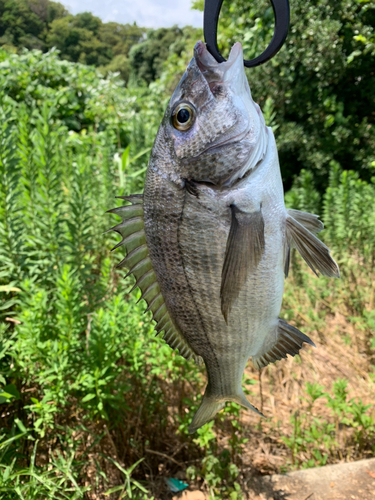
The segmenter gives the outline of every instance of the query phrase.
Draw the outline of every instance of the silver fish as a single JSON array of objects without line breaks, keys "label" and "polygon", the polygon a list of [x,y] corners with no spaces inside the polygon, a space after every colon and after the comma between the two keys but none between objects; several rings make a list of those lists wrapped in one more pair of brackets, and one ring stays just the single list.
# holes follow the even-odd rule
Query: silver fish
[{"label": "silver fish", "polygon": [[234,44],[227,62],[217,63],[201,41],[194,48],[194,56],[171,98],[156,137],[149,162],[143,195],[124,197],[132,204],[110,211],[122,216],[123,221],[112,229],[120,233],[124,239],[116,246],[124,245],[128,254],[120,265],[126,265],[137,280],[134,286],[140,288],[156,323],[156,329],[171,347],[187,358],[192,358],[198,363],[203,359],[207,370],[208,382],[201,404],[189,428],[192,433],[210,420],[224,407],[226,401],[232,401],[260,413],[245,397],[241,384],[243,372],[250,357],[257,368],[298,353],[304,343],[315,345],[308,337],[279,317],[283,294],[284,276],[288,276],[290,249],[294,246],[316,274],[339,277],[339,271],[326,246],[314,235],[324,228],[316,215],[285,208],[282,182],[275,140],[271,128],[267,127],[259,106],[253,101],[244,69],[242,49],[240,43]]}]

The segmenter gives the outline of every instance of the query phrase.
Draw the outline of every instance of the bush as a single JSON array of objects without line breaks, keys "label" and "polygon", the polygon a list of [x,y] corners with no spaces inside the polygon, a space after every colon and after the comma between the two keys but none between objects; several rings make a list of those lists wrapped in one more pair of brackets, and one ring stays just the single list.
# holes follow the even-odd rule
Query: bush
[{"label": "bush", "polygon": [[[302,392],[308,412],[304,418],[294,413],[290,423],[264,424],[251,420],[248,426],[241,424],[239,405],[229,404],[214,422],[203,427],[193,438],[187,436],[187,425],[199,404],[203,385],[202,370],[172,352],[164,342],[153,337],[149,316],[143,317],[135,294],[129,295],[130,283],[113,270],[122,253],[110,254],[109,248],[117,243],[116,238],[102,233],[116,223],[103,213],[114,205],[114,196],[141,192],[148,155],[172,85],[184,63],[185,52],[181,47],[181,60],[172,52],[159,81],[143,88],[130,82],[126,89],[117,77],[104,78],[93,68],[60,60],[57,52],[26,51],[16,56],[0,50],[0,409],[3,424],[0,435],[0,498],[94,498],[106,494],[142,498],[153,498],[144,490],[163,491],[161,476],[169,477],[188,465],[186,473],[191,484],[204,485],[213,497],[241,499],[246,470],[245,457],[251,450],[277,443],[277,450],[292,455],[275,470],[300,466],[305,458],[308,466],[331,463],[343,456],[363,457],[373,454],[374,417],[365,399],[349,398],[344,380],[330,381],[329,387],[306,386]],[[374,335],[373,292],[374,227],[374,182],[361,179],[357,172],[346,170],[330,158],[326,192],[316,188],[316,178],[310,169],[301,170],[286,198],[290,207],[321,213],[328,229],[321,236],[332,248],[341,265],[343,281],[314,280],[294,256],[293,269],[286,287],[283,317],[317,331],[323,344],[326,319],[340,311],[355,334],[342,336],[349,349],[355,343],[361,363],[373,364]],[[283,380],[299,379],[294,370],[302,363],[298,356],[292,366],[289,362],[265,369],[264,378],[288,399]],[[264,107],[267,122],[280,132],[281,149],[287,128],[279,112],[280,104],[275,95],[268,97]],[[325,398],[325,417],[313,417],[310,410]],[[261,375],[249,368],[245,383],[252,385]],[[317,439],[325,439],[329,452],[314,444]],[[337,425],[344,418],[349,437]],[[287,371],[274,382],[274,374]],[[316,374],[304,366],[306,375]],[[361,371],[362,382],[369,376]]]}]

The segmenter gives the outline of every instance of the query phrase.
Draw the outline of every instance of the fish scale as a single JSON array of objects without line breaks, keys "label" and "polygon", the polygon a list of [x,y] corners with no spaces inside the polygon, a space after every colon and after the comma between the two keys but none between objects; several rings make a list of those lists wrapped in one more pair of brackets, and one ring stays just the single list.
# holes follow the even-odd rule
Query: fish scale
[{"label": "fish scale", "polygon": [[[155,330],[173,348],[186,358],[205,362],[208,383],[200,405],[189,427],[191,433],[212,419],[224,406],[226,401],[232,401],[261,414],[246,398],[241,385],[243,373],[249,358],[257,369],[291,355],[298,354],[304,343],[314,345],[310,338],[279,318],[285,278],[288,274],[291,248],[295,246],[315,274],[339,277],[339,270],[328,249],[315,235],[324,228],[316,215],[285,208],[282,183],[276,145],[272,130],[266,126],[259,107],[253,101],[243,68],[241,45],[235,44],[226,63],[217,63],[200,41],[195,47],[194,56],[169,103],[155,139],[146,176],[144,194],[123,198],[132,204],[110,211],[122,217],[123,221],[112,228],[122,235],[122,241],[114,247],[124,247],[127,253],[119,266],[127,266],[136,279],[133,288],[138,286],[156,323]],[[177,110],[184,109],[184,124],[179,123]]]},{"label": "fish scale", "polygon": [[[189,332],[188,336],[192,339],[189,343],[195,353],[197,344],[198,350],[201,342],[201,336],[197,335],[196,325],[201,323],[198,313],[186,279],[178,241],[178,229],[185,193],[178,189],[171,183],[166,183],[157,177],[150,169],[146,179],[146,186],[144,198],[145,220],[145,226],[148,246],[150,250],[150,256],[151,260],[158,263],[155,269],[160,287],[168,309],[186,337],[186,332]],[[158,216],[161,210],[163,215]]]},{"label": "fish scale", "polygon": [[[188,276],[207,330],[212,336],[211,343],[217,353],[221,353],[220,364],[222,376],[231,382],[223,384],[219,391],[227,396],[231,394],[231,389],[240,385],[243,370],[242,366],[249,356],[256,353],[259,331],[258,325],[269,315],[268,311],[276,311],[271,318],[274,324],[280,307],[280,298],[276,301],[275,294],[271,294],[275,279],[274,272],[269,273],[268,269],[273,269],[273,260],[280,260],[279,255],[270,248],[256,273],[249,278],[244,287],[232,312],[228,324],[224,321],[220,307],[220,296],[221,272],[225,256],[225,248],[230,226],[229,218],[225,221],[216,218],[208,213],[206,208],[200,208],[199,201],[191,197],[191,210],[186,203],[179,231],[181,235],[180,243],[185,264],[195,270]],[[269,239],[273,237],[278,225],[278,220],[271,211],[270,223],[268,227]],[[196,255],[198,255],[201,265],[195,266]],[[198,218],[201,222],[201,227],[197,228],[195,222]],[[279,273],[282,277],[282,266],[279,266]],[[212,381],[215,377],[213,373],[208,379]],[[206,360],[210,353],[201,356]],[[249,178],[249,188],[251,189],[251,178]],[[263,170],[263,180],[267,172]],[[206,363],[208,371],[212,368]],[[281,230],[278,238],[281,240]],[[245,359],[242,352],[246,352]],[[242,334],[247,331],[247,335]]]}]

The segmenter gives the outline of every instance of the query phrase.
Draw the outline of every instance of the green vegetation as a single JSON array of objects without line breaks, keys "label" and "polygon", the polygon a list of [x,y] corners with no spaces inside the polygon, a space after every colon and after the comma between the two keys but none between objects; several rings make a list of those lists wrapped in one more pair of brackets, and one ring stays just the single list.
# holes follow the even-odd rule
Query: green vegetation
[{"label": "green vegetation", "polygon": [[104,76],[117,72],[126,83],[131,75],[136,79],[148,84],[160,77],[164,64],[170,53],[174,53],[178,58],[186,45],[186,38],[196,38],[200,30],[187,27],[182,29],[177,27],[146,30],[134,24],[121,24],[114,22],[103,23],[100,19],[89,12],[71,15],[62,4],[48,0],[0,0],[0,45],[9,50],[18,51],[23,48],[41,50],[45,52],[53,48],[58,49],[61,59],[98,67]]},{"label": "green vegetation", "polygon": [[[363,180],[370,181],[375,160],[375,92],[374,88],[375,22],[374,0],[341,0],[334,2],[327,0],[314,0],[306,3],[299,0],[291,0],[291,27],[289,36],[278,56],[265,65],[247,71],[254,99],[263,106],[271,99],[278,123],[277,138],[284,182],[287,189],[291,188],[294,178],[304,169],[312,173],[314,185],[322,195],[327,187],[331,161],[338,163],[343,170],[355,170]],[[191,56],[192,45],[203,36],[201,30],[187,27],[181,29],[176,27],[148,31],[135,25],[123,25],[116,23],[104,23],[89,12],[71,16],[61,4],[47,0],[0,0],[0,45],[17,50],[22,48],[48,50],[55,46],[63,59],[95,66],[105,75],[118,72],[126,83],[131,78],[134,85],[149,84],[160,78],[166,95],[174,88]],[[223,4],[219,25],[219,43],[225,56],[235,41],[242,40],[245,56],[250,59],[266,47],[273,34],[273,12],[268,0],[262,0],[253,6],[244,0],[234,0]],[[203,0],[195,0],[194,6],[203,9]]]},{"label": "green vegetation", "polygon": [[[102,235],[116,220],[105,212],[116,204],[115,196],[141,192],[148,156],[169,95],[184,70],[200,32],[189,28],[151,31],[137,44],[144,32],[138,27],[106,26],[89,13],[71,17],[55,2],[0,1],[0,36],[7,49],[0,50],[0,414],[0,499],[21,499],[168,498],[163,479],[181,472],[190,484],[203,487],[213,498],[242,499],[249,467],[264,473],[374,456],[375,420],[375,346],[374,325],[375,189],[374,90],[371,84],[374,65],[374,1],[291,1],[293,23],[288,42],[275,60],[248,73],[253,94],[276,132],[285,184],[292,187],[286,194],[287,206],[320,213],[327,229],[321,234],[341,266],[342,280],[316,279],[295,254],[287,283],[282,314],[316,341],[318,349],[263,369],[261,374],[249,367],[244,383],[250,398],[269,417],[262,421],[231,403],[217,418],[190,437],[186,429],[199,403],[205,382],[202,370],[181,358],[152,333],[152,327],[135,292],[128,294],[132,283],[113,268],[122,258],[121,251],[108,252],[118,241],[111,233]],[[244,40],[246,57],[252,57],[271,35],[272,18],[269,10],[259,13],[242,0],[224,4],[220,35],[225,51],[235,39]],[[102,76],[118,55],[127,62],[120,76]],[[64,45],[47,53],[52,35]],[[68,44],[70,28],[80,42]],[[42,49],[24,52],[21,47]]]},{"label": "green vegetation", "polygon": [[104,23],[98,18],[88,12],[72,15],[59,3],[46,0],[0,0],[0,44],[10,49],[17,50],[22,48],[39,49],[45,52],[53,47],[59,50],[62,58],[71,61],[100,67],[103,73],[114,72],[119,72],[124,80],[128,79],[130,70],[129,53],[131,47],[142,40],[145,30],[135,25],[128,24],[124,25],[113,22]]}]

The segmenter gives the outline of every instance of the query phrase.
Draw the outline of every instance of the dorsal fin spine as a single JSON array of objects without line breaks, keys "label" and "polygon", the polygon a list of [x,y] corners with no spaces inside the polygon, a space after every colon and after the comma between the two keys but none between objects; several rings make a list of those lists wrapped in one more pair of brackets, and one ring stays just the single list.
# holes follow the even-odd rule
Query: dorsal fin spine
[{"label": "dorsal fin spine", "polygon": [[159,323],[163,319],[165,315],[169,315],[165,303],[165,301],[156,311],[153,315],[153,320]]},{"label": "dorsal fin spine", "polygon": [[162,331],[163,329],[165,333],[172,327],[173,327],[172,321],[171,320],[169,316],[163,325],[161,329]]},{"label": "dorsal fin spine", "polygon": [[125,279],[131,275],[142,269],[144,266],[149,265],[152,267],[151,261],[148,255],[146,257],[134,265],[128,272],[125,276],[124,279]]},{"label": "dorsal fin spine", "polygon": [[119,233],[123,239],[112,250],[124,245],[127,252],[126,257],[116,266],[119,268],[125,266],[129,268],[129,271],[125,277],[133,274],[136,280],[131,290],[132,291],[139,286],[141,293],[141,298],[138,300],[144,299],[148,305],[146,311],[151,311],[156,322],[155,330],[157,330],[157,334],[164,331],[163,337],[172,349],[178,349],[180,354],[188,359],[192,358],[199,364],[200,359],[191,348],[186,340],[178,328],[174,323],[163,298],[149,255],[149,251],[147,245],[147,241],[144,229],[142,195],[134,195],[129,196],[119,197],[130,202],[131,205],[116,208],[108,211],[108,213],[114,213],[122,218],[122,222],[111,228],[109,231],[114,231]]},{"label": "dorsal fin spine", "polygon": [[157,322],[157,329],[160,330],[164,329],[165,325],[170,321],[169,314],[167,311],[162,318]]},{"label": "dorsal fin spine", "polygon": [[129,292],[130,294],[135,288],[143,286],[143,283],[149,278],[155,277],[153,281],[156,281],[156,277],[154,272],[153,269],[151,269],[148,271],[139,278],[133,286]]},{"label": "dorsal fin spine", "polygon": [[[146,243],[145,236],[143,229],[138,231],[134,232],[124,237],[118,244],[114,246],[111,250],[112,251],[119,247],[123,245],[127,245],[130,243],[135,243],[137,248],[140,244]],[[130,250],[128,249],[126,250],[130,251],[134,248],[135,248],[135,246]],[[138,242],[140,241],[141,243]]]},{"label": "dorsal fin spine", "polygon": [[111,231],[117,232],[122,235],[121,229],[126,228],[132,229],[136,226],[137,228],[142,229],[144,226],[143,222],[143,218],[140,216],[136,216],[131,218],[123,220],[122,222],[114,226],[103,233],[104,234],[108,233]]},{"label": "dorsal fin spine", "polygon": [[[147,301],[152,300],[160,291],[159,285],[158,284],[156,280],[154,283],[153,283],[142,292],[141,296],[138,300],[137,303],[138,303],[143,299]],[[156,295],[152,295],[155,291]],[[150,294],[151,296],[152,297],[148,298]]]},{"label": "dorsal fin spine", "polygon": [[128,219],[132,217],[138,216],[142,216],[143,214],[143,206],[141,205],[129,205],[127,206],[123,206],[112,209],[107,211],[107,213],[113,213],[117,215],[119,215],[124,219],[122,220]]},{"label": "dorsal fin spine", "polygon": [[144,244],[134,249],[130,252],[128,254],[117,266],[118,268],[123,266],[127,266],[129,267],[140,261],[140,260],[148,255],[148,251],[147,246],[148,245]]},{"label": "dorsal fin spine", "polygon": [[145,313],[149,311],[153,311],[155,307],[155,305],[157,309],[159,306],[159,302],[163,303],[164,301],[164,299],[161,293],[160,291],[157,296],[152,299],[147,308],[145,311]]}]

